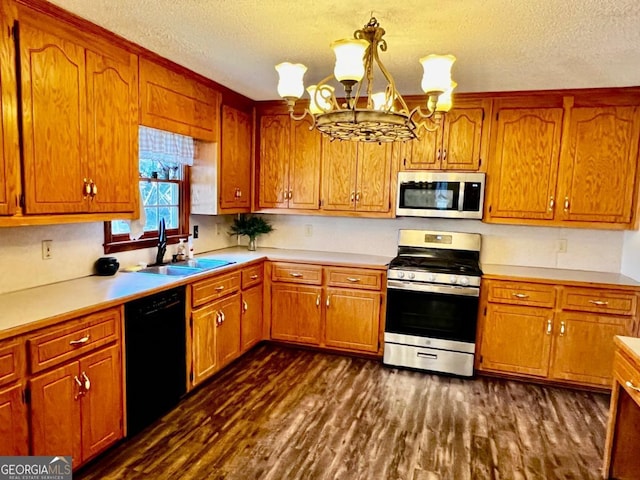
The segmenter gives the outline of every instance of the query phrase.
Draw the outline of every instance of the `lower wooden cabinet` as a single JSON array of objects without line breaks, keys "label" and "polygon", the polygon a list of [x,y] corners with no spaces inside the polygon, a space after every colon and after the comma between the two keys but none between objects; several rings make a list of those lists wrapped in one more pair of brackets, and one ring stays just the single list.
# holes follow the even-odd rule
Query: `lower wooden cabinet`
[{"label": "lower wooden cabinet", "polygon": [[215,303],[216,308],[220,314],[220,321],[217,325],[217,331],[215,337],[215,349],[219,368],[222,368],[240,355],[241,351],[241,297],[239,292],[229,297]]},{"label": "lower wooden cabinet", "polygon": [[114,345],[34,377],[30,380],[32,437],[33,455],[72,455],[74,468],[91,458],[121,437],[123,428],[122,386],[120,352],[120,345]]},{"label": "lower wooden cabinet", "polygon": [[0,455],[5,456],[24,456],[29,454],[29,435],[28,430],[27,407],[23,399],[24,385],[18,384],[7,388],[0,388]]},{"label": "lower wooden cabinet", "polygon": [[320,341],[321,307],[322,293],[321,287],[315,286],[306,286],[282,283],[284,284],[274,284],[272,288],[271,335],[272,339],[308,344],[319,345]]},{"label": "lower wooden cabinet", "polygon": [[380,315],[381,294],[376,292],[360,291],[353,289],[342,289],[328,288],[326,292],[325,331],[325,345],[329,347],[370,352],[376,352],[378,348],[378,331]]},{"label": "lower wooden cabinet", "polygon": [[247,290],[242,292],[242,307],[241,330],[241,351],[245,352],[258,343],[262,338],[263,317],[262,313],[263,307],[263,285],[259,284]]},{"label": "lower wooden cabinet", "polygon": [[191,324],[192,346],[192,363],[190,381],[193,386],[197,385],[217,371],[218,367],[217,360],[217,356],[214,348],[218,317],[218,312],[215,305],[213,304],[192,311]]}]

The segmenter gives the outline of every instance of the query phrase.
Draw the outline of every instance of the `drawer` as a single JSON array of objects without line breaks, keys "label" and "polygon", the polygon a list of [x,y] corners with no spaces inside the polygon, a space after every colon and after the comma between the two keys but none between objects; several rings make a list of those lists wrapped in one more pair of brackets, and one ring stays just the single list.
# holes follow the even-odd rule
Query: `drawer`
[{"label": "drawer", "polygon": [[75,320],[65,323],[62,327],[32,338],[28,339],[29,362],[32,373],[38,372],[103,346],[119,339],[121,315],[119,308],[102,311],[82,318],[81,321]]},{"label": "drawer", "polygon": [[615,378],[628,393],[632,398],[636,404],[640,405],[640,392],[631,387],[626,384],[627,381],[631,382],[634,387],[640,388],[640,371],[637,366],[634,366],[620,351],[616,351],[614,357],[614,365],[613,370]]},{"label": "drawer", "polygon": [[242,289],[244,290],[263,282],[263,264],[253,267],[245,268],[242,272]]},{"label": "drawer", "polygon": [[15,340],[9,340],[11,341],[0,342],[0,387],[16,380],[20,377],[20,367],[24,346],[22,343]]},{"label": "drawer", "polygon": [[238,291],[241,284],[241,276],[240,271],[228,274],[214,277],[204,280],[196,282],[191,285],[192,291],[192,306],[196,307],[217,299],[221,298]]},{"label": "drawer", "polygon": [[274,281],[294,283],[301,283],[315,285],[320,285],[322,282],[322,267],[317,265],[299,264],[294,264],[277,262],[273,264],[272,273],[272,280]]},{"label": "drawer", "polygon": [[568,310],[575,310],[600,313],[606,313],[620,315],[631,315],[635,314],[637,302],[637,298],[635,294],[627,292],[623,292],[612,290],[568,288],[567,288],[563,290],[562,308]]},{"label": "drawer", "polygon": [[516,282],[492,282],[488,284],[488,302],[515,304],[532,306],[549,307],[553,307],[555,303],[556,291],[552,285],[520,283]]},{"label": "drawer", "polygon": [[380,290],[382,285],[382,272],[378,271],[361,269],[354,269],[334,267],[325,268],[327,276],[327,282],[329,286],[365,289],[374,290]]}]

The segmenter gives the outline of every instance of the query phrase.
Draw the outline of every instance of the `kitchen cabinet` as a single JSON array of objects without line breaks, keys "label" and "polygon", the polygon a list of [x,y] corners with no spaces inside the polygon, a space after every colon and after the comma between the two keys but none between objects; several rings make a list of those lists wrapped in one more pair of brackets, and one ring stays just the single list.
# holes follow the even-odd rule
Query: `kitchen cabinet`
[{"label": "kitchen cabinet", "polygon": [[315,210],[319,209],[320,179],[320,153],[321,149],[320,134],[314,130],[310,130],[311,124],[308,120],[294,121],[287,115],[262,115],[260,119],[259,146],[259,156],[257,168],[258,183],[257,206],[261,209],[294,209]]},{"label": "kitchen cabinet", "polygon": [[140,58],[140,124],[150,127],[192,137],[207,142],[217,142],[219,138],[219,117],[221,98],[221,94],[209,86],[202,83],[195,78],[173,70],[145,58]]},{"label": "kitchen cabinet", "polygon": [[0,455],[9,456],[21,456],[28,455],[29,451],[28,417],[27,407],[24,396],[25,387],[24,382],[24,342],[13,339],[0,342]]},{"label": "kitchen cabinet", "polygon": [[242,270],[242,313],[241,336],[241,350],[243,353],[247,351],[262,340],[264,298],[263,293],[264,286],[263,282],[264,274],[264,267],[262,263],[260,265],[249,267]]},{"label": "kitchen cabinet", "polygon": [[252,119],[251,115],[227,105],[223,105],[221,119],[221,135],[220,184],[219,205],[221,210],[230,213],[249,212],[251,205],[251,163],[252,141]]},{"label": "kitchen cabinet", "polygon": [[380,314],[381,294],[376,292],[364,292],[353,289],[342,289],[328,288],[326,291],[325,346],[351,350],[378,352],[378,329]]},{"label": "kitchen cabinet", "polygon": [[136,56],[114,46],[75,37],[63,24],[19,5],[19,42],[22,118],[24,206],[24,214],[47,214],[112,213],[133,214],[138,210],[137,177],[138,60]]},{"label": "kitchen cabinet", "polygon": [[479,370],[517,374],[588,386],[610,387],[613,355],[613,336],[632,334],[637,317],[637,292],[602,287],[592,288],[501,280],[482,280],[482,302],[478,336],[480,353],[478,366]]},{"label": "kitchen cabinet", "polygon": [[477,101],[469,100],[456,101],[454,108],[441,117],[438,128],[431,131],[422,128],[419,132],[419,139],[405,143],[404,155],[401,170],[449,170],[478,171],[481,166],[483,157],[486,161],[489,128],[487,123],[490,117],[491,99]]},{"label": "kitchen cabinet", "polygon": [[391,144],[387,143],[380,144],[331,141],[327,138],[323,138],[322,163],[323,178],[322,183],[322,211],[362,212],[366,215],[372,213],[392,214],[391,203],[391,182],[394,148]]}]

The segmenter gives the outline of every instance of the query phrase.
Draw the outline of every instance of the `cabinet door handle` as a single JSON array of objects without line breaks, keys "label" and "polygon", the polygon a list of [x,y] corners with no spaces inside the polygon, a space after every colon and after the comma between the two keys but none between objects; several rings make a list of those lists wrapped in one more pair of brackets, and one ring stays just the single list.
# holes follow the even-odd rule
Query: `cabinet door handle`
[{"label": "cabinet door handle", "polygon": [[222,286],[215,287],[215,289],[218,293],[219,292],[223,291],[225,287],[223,286],[225,285],[220,285]]},{"label": "cabinet door handle", "polygon": [[605,306],[609,304],[609,302],[607,301],[593,300],[589,300],[589,303],[593,304],[597,306]]},{"label": "cabinet door handle", "polygon": [[441,149],[438,149],[437,152],[437,160],[440,160],[441,158]]},{"label": "cabinet door handle", "polygon": [[92,181],[90,185],[91,187],[91,196],[94,197],[96,196],[98,192],[97,185],[93,182]]},{"label": "cabinet door handle", "polygon": [[291,200],[293,195],[293,191],[291,190],[289,190],[289,194],[288,196],[289,200]]},{"label": "cabinet door handle", "polygon": [[326,301],[326,307],[329,308],[330,306],[330,295],[328,295]]},{"label": "cabinet door handle", "polygon": [[247,302],[243,300],[243,311],[246,312],[248,311],[248,306]]},{"label": "cabinet door handle", "polygon": [[570,204],[568,195],[566,196],[564,200],[564,211],[565,213],[568,212]]},{"label": "cabinet door handle", "polygon": [[552,320],[550,319],[548,319],[547,324],[546,334],[549,335],[551,335],[552,331]]},{"label": "cabinet door handle", "polygon": [[548,210],[551,211],[552,211],[555,204],[554,196],[550,196],[550,198]]},{"label": "cabinet door handle", "polygon": [[224,324],[225,318],[226,320],[224,312],[221,310],[220,309],[221,325],[223,322]]},{"label": "cabinet door handle", "polygon": [[354,202],[355,196],[355,192],[351,192],[350,199],[351,202]]},{"label": "cabinet door handle", "polygon": [[221,324],[220,310],[215,312],[215,317],[216,327],[219,327]]},{"label": "cabinet door handle", "polygon": [[83,337],[77,340],[73,340],[69,342],[69,345],[81,345],[89,341],[90,339],[90,334],[88,334]]},{"label": "cabinet door handle", "polygon": [[90,380],[84,371],[83,371],[81,375],[83,380],[84,380],[84,387],[85,391],[89,391],[91,387],[91,383]]},{"label": "cabinet door handle", "polygon": [[86,198],[91,192],[91,187],[86,177],[83,180],[83,197]]},{"label": "cabinet door handle", "polygon": [[447,156],[447,149],[443,149],[442,160],[446,160]]},{"label": "cabinet door handle", "polygon": [[628,388],[630,388],[635,391],[638,392],[640,392],[640,388],[635,386],[632,382],[633,381],[626,381],[625,384]]},{"label": "cabinet door handle", "polygon": [[255,280],[258,279],[258,275],[256,274],[252,275],[250,277],[251,280]]},{"label": "cabinet door handle", "polygon": [[512,293],[512,297],[513,296],[520,299],[524,299],[529,298],[529,296],[528,294],[518,293]]},{"label": "cabinet door handle", "polygon": [[76,384],[77,388],[77,390],[75,394],[74,395],[74,400],[76,400],[85,393],[83,389],[83,385],[78,376],[74,376],[74,380]]},{"label": "cabinet door handle", "polygon": [[319,293],[317,296],[316,303],[317,308],[318,306],[319,308],[320,304],[321,297]]},{"label": "cabinet door handle", "polygon": [[355,197],[356,201],[356,202],[360,202],[361,196],[361,192],[357,192]]},{"label": "cabinet door handle", "polygon": [[560,336],[564,336],[566,332],[566,326],[564,321],[561,322],[560,331]]},{"label": "cabinet door handle", "polygon": [[290,275],[291,276],[295,278],[302,278],[303,276],[303,274],[295,272],[291,272]]}]

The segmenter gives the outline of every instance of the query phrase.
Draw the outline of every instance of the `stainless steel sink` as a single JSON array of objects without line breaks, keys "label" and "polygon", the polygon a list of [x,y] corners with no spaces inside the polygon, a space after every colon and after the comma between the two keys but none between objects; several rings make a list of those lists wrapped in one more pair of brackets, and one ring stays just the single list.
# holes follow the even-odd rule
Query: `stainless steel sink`
[{"label": "stainless steel sink", "polygon": [[174,264],[178,266],[183,266],[205,270],[213,269],[217,268],[231,264],[235,262],[225,260],[213,259],[209,259],[204,258],[200,259],[192,259],[181,262]]},{"label": "stainless steel sink", "polygon": [[166,265],[155,265],[144,268],[138,271],[140,273],[157,274],[161,275],[180,276],[187,276],[218,268],[235,263],[232,261],[213,259],[192,259],[188,260]]}]

